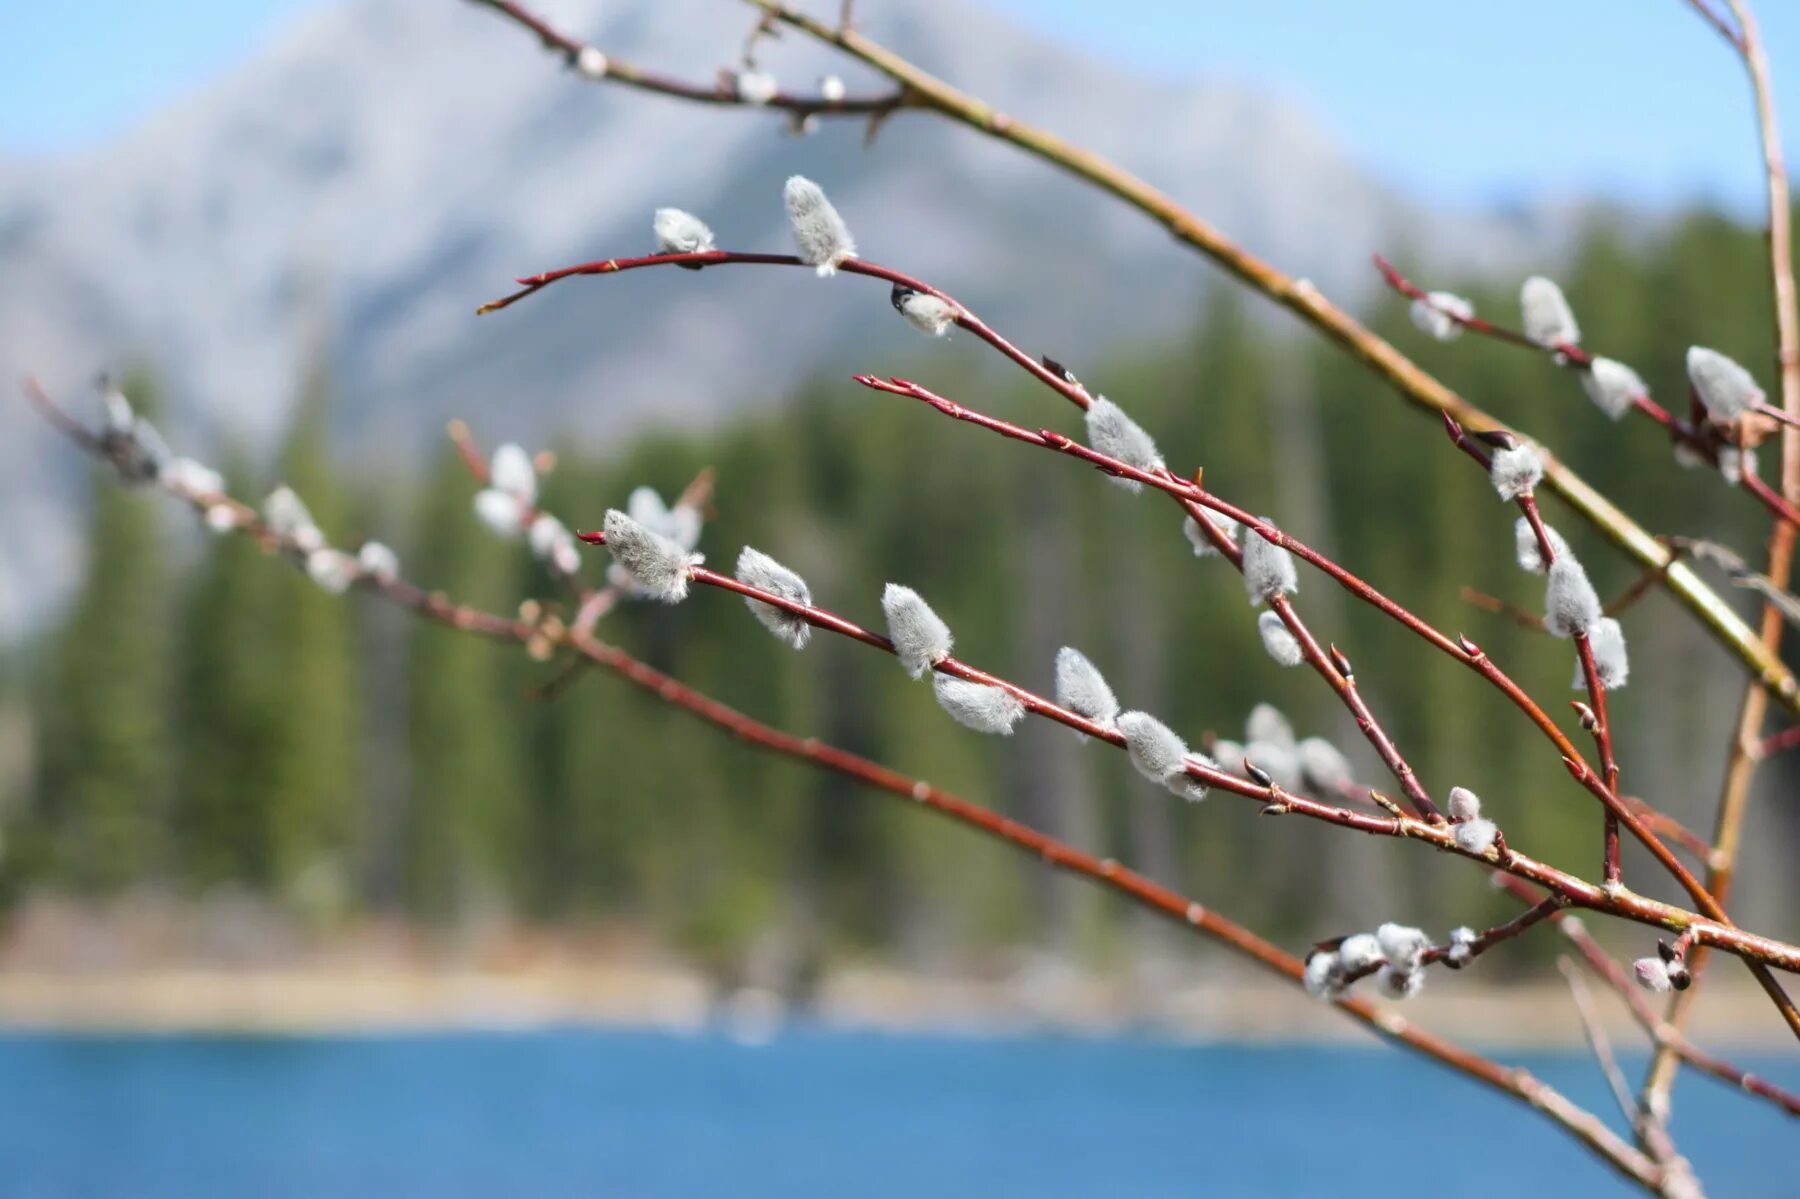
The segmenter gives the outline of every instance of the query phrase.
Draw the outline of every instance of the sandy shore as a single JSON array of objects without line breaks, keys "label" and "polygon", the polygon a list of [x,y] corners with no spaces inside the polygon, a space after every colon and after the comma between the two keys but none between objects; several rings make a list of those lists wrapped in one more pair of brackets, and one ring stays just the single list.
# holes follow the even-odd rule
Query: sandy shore
[{"label": "sandy shore", "polygon": [[[805,1011],[793,1011],[775,993],[747,988],[721,996],[692,971],[648,965],[560,964],[513,970],[362,965],[263,969],[176,968],[82,973],[0,972],[0,1028],[16,1030],[193,1031],[292,1033],[460,1029],[516,1029],[560,1025],[641,1026],[690,1030],[716,1024],[751,1035],[773,1028],[789,1013],[831,1025],[899,1031],[1010,1032],[1048,1028],[1091,1033],[1142,1027],[1181,1037],[1243,1041],[1358,1041],[1370,1035],[1359,1026],[1291,989],[1256,983],[1176,985],[1135,992],[1108,980],[1074,977],[978,981],[927,977],[882,969],[841,969],[828,976]],[[1582,1037],[1565,987],[1546,983],[1496,989],[1454,978],[1409,1004],[1406,1015],[1419,1024],[1491,1046],[1579,1046]],[[1722,980],[1704,1005],[1694,1035],[1710,1046],[1777,1048],[1787,1043],[1759,991]],[[1617,1045],[1627,1049],[1645,1044],[1618,999],[1601,994],[1599,1001]]]}]

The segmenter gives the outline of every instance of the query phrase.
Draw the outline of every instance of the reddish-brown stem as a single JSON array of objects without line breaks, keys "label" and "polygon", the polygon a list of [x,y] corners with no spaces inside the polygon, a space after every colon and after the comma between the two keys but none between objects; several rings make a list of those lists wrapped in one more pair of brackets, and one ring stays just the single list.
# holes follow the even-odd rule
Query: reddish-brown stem
[{"label": "reddish-brown stem", "polygon": [[[1467,331],[1551,357],[1557,364],[1583,373],[1592,369],[1594,355],[1571,343],[1540,344],[1521,332],[1478,317],[1462,315],[1434,303],[1427,292],[1407,278],[1381,255],[1374,255],[1374,263],[1392,290],[1428,306]],[[1715,468],[1718,464],[1719,438],[1702,427],[1679,420],[1645,392],[1632,397],[1633,408],[1663,427],[1673,439],[1689,448]],[[1737,485],[1758,500],[1776,519],[1800,525],[1800,508],[1780,495],[1749,470],[1742,471]],[[1665,579],[1669,562],[1645,585]],[[1785,421],[1785,415],[1771,409],[1765,414]]]},{"label": "reddish-brown stem", "polygon": [[[1084,460],[1107,473],[1154,487],[1231,518],[1326,573],[1355,596],[1393,618],[1433,646],[1479,674],[1509,698],[1554,744],[1571,775],[1606,807],[1620,810],[1622,823],[1648,849],[1712,919],[1719,919],[1710,895],[1653,831],[1622,803],[1543,709],[1478,647],[1464,638],[1454,641],[1341,566],[1259,518],[1170,473],[1141,470],[1049,430],[1031,430],[974,411],[907,380],[883,380],[864,375],[855,378],[867,387],[920,400],[949,416],[1021,442]],[[1800,1036],[1800,1020],[1796,1021],[1796,1034]]]},{"label": "reddish-brown stem", "polygon": [[[521,290],[483,304],[476,310],[480,315],[502,310],[557,282],[576,276],[605,275],[658,266],[712,266],[739,265],[811,267],[796,255],[717,251],[659,254],[596,261],[518,278]],[[952,296],[926,282],[889,267],[854,258],[839,264],[838,269],[842,273],[869,277],[941,298],[956,310],[955,324],[974,334],[1040,382],[1084,410],[1093,402],[1086,389],[1072,378],[1052,370],[1002,336]]]},{"label": "reddish-brown stem", "polygon": [[[1572,904],[1616,915],[1644,924],[1693,934],[1696,941],[1721,946],[1755,966],[1766,964],[1800,973],[1800,949],[1623,889],[1601,887],[1504,846],[1473,854],[1457,845],[1451,827],[1405,816],[1377,817],[1238,778],[1189,757],[1185,773],[1205,785],[1258,800],[1275,813],[1294,813],[1367,833],[1425,841],[1440,850],[1479,860],[1551,889]],[[895,652],[890,640],[826,609],[803,604],[696,565],[688,572],[693,583],[729,591],[780,609],[813,625],[890,654]],[[1050,719],[1116,748],[1125,749],[1125,738],[1116,729],[1088,720],[1004,678],[979,670],[951,656],[933,666],[940,673],[1008,691],[1028,712]],[[603,532],[584,532],[576,535],[592,544],[605,544]]]},{"label": "reddish-brown stem", "polygon": [[[1684,1061],[1743,1092],[1769,1100],[1793,1116],[1800,1116],[1800,1096],[1699,1048],[1678,1029],[1663,1019],[1625,970],[1586,929],[1584,923],[1563,910],[1550,917],[1595,974],[1602,978],[1627,1006],[1640,1026],[1658,1046],[1667,1046]],[[1496,872],[1495,883],[1523,903],[1539,903],[1542,893],[1522,880]]]},{"label": "reddish-brown stem", "polygon": [[[800,118],[811,116],[884,116],[913,104],[903,88],[880,96],[848,96],[835,101],[819,96],[780,92],[761,104],[742,99],[724,79],[709,85],[696,84],[640,67],[609,55],[605,59],[605,72],[599,79],[682,100],[716,105],[781,110]],[[594,48],[557,29],[513,0],[470,0],[473,4],[491,9],[533,33],[547,50],[558,55],[572,68],[578,68],[583,52]]]}]

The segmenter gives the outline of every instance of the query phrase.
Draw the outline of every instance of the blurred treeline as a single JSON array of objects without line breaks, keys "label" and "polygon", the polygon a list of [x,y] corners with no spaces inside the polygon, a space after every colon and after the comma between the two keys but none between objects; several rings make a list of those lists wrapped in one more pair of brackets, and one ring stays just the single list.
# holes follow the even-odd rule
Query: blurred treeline
[{"label": "blurred treeline", "polygon": [[[36,745],[34,783],[5,819],[4,893],[246,890],[324,926],[360,913],[404,913],[433,928],[493,917],[568,925],[620,920],[728,976],[772,941],[802,964],[852,952],[965,964],[996,945],[1037,944],[1104,962],[1145,943],[1120,907],[1048,875],[1040,865],[807,767],[759,754],[597,670],[546,700],[531,695],[563,666],[415,621],[366,598],[332,599],[250,543],[169,523],[167,502],[126,492],[94,472],[86,584],[26,663]],[[835,380],[723,427],[655,433],[599,457],[563,446],[545,501],[574,527],[589,527],[640,483],[672,496],[703,466],[717,469],[717,512],[701,544],[721,570],[750,542],[804,573],[819,601],[877,628],[883,581],[912,584],[952,623],[963,656],[1048,692],[1056,647],[1074,643],[1102,666],[1127,704],[1157,712],[1200,744],[1209,732],[1235,738],[1255,702],[1276,702],[1304,733],[1333,736],[1374,784],[1379,765],[1317,678],[1266,659],[1238,579],[1220,560],[1195,561],[1161,498],[1129,495],[1086,468]],[[849,747],[1138,865],[1292,944],[1395,914],[1436,928],[1505,914],[1478,875],[1410,847],[1267,817],[1230,795],[1187,807],[1138,779],[1122,756],[1033,723],[1006,741],[957,728],[889,659],[824,635],[799,655],[768,638],[733,597],[703,590],[678,608],[631,606],[607,618],[600,634],[760,718]],[[1443,628],[1469,632],[1568,723],[1570,649],[1466,604],[1464,585],[1535,608],[1540,584],[1513,565],[1513,516],[1464,456],[1348,359],[1221,289],[1189,337],[1076,368],[1155,432],[1173,466],[1205,465],[1207,485],[1306,537]],[[1305,571],[1301,610],[1354,660],[1360,685],[1432,790],[1474,786],[1518,846],[1591,874],[1598,857],[1598,814],[1546,746],[1491,690]],[[1708,343],[1768,374],[1770,326],[1760,239],[1720,218],[1696,215],[1646,239],[1597,225],[1557,268],[1592,348],[1636,366],[1670,408],[1685,409],[1684,348]],[[497,540],[471,517],[472,484],[446,445],[420,477],[346,477],[329,442],[331,409],[370,401],[335,395],[325,368],[312,371],[286,443],[270,463],[223,451],[235,493],[253,499],[285,480],[345,549],[372,535],[398,547],[407,578],[496,611],[548,590],[522,547]],[[1545,359],[1472,338],[1441,347],[1413,331],[1398,300],[1381,299],[1377,327],[1479,404],[1537,434],[1652,531],[1715,536],[1758,559],[1764,523],[1752,503],[1711,476],[1674,467],[1665,438],[1646,422],[1610,423]],[[1705,828],[1741,675],[1666,599],[1656,595],[1625,616],[1634,679],[1614,705],[1627,786]],[[900,342],[905,372],[967,403],[1031,424],[1079,430],[1074,411],[991,367],[971,340]],[[1795,885],[1756,864],[1796,831],[1780,773],[1771,769],[1753,829],[1746,901],[1765,914],[1794,910]],[[1548,510],[1609,595],[1634,578],[1634,568],[1550,501]],[[1516,325],[1516,279],[1467,288],[1479,310]],[[513,435],[499,406],[466,415],[488,445]],[[153,379],[134,389],[154,409]]]}]

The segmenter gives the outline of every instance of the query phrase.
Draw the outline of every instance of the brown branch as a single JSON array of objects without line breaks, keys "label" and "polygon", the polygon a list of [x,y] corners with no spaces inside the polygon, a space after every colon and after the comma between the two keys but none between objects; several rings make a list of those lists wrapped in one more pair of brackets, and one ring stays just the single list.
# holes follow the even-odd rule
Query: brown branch
[{"label": "brown branch", "polygon": [[[596,82],[611,82],[646,92],[693,102],[729,107],[774,109],[792,114],[797,118],[848,116],[885,116],[918,103],[903,88],[878,96],[844,97],[833,101],[821,96],[779,92],[760,104],[741,98],[726,78],[709,85],[691,83],[635,65],[607,54],[596,58],[600,51],[561,31],[513,0],[468,0],[475,5],[492,10],[534,34],[546,50],[560,56],[571,69]],[[584,56],[600,68],[595,72],[584,69]]]}]

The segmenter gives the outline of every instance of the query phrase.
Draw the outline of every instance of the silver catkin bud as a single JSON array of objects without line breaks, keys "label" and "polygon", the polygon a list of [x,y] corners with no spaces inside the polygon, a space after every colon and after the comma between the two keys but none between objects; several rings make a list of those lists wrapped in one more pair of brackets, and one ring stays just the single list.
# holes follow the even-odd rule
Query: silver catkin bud
[{"label": "silver catkin bud", "polygon": [[1572,311],[1561,289],[1553,280],[1540,276],[1534,276],[1526,280],[1521,290],[1521,303],[1523,330],[1527,338],[1540,345],[1551,346],[1561,343],[1572,345],[1579,343],[1580,332]]},{"label": "silver catkin bud", "polygon": [[365,575],[383,583],[393,582],[398,576],[401,567],[396,552],[383,543],[376,541],[367,541],[360,548],[357,559],[359,570]]},{"label": "silver catkin bud", "polygon": [[687,596],[692,569],[701,559],[667,538],[646,528],[620,510],[612,509],[605,513],[603,524],[607,547],[620,567],[627,573],[639,592],[648,597],[666,603],[677,603]]},{"label": "silver catkin bud", "polygon": [[[810,607],[812,602],[808,586],[801,576],[762,552],[747,546],[741,551],[736,564],[736,576],[739,581],[792,602]],[[805,648],[812,634],[812,625],[802,618],[776,606],[755,598],[745,597],[750,611],[761,624],[780,640],[796,649]]]},{"label": "silver catkin bud", "polygon": [[944,337],[955,323],[960,311],[955,305],[935,295],[896,284],[889,293],[892,306],[914,327],[931,336]]},{"label": "silver catkin bud", "polygon": [[[1543,574],[1547,568],[1536,533],[1530,521],[1522,515],[1515,523],[1516,558],[1521,569],[1533,574]],[[1566,542],[1558,532],[1546,525],[1545,532],[1557,559],[1568,556],[1569,550]]]},{"label": "silver catkin bud", "polygon": [[1062,647],[1056,657],[1056,697],[1060,705],[1098,724],[1112,726],[1121,709],[1114,693],[1101,673],[1083,654],[1071,647]]},{"label": "silver catkin bud", "polygon": [[[1253,604],[1265,602],[1279,594],[1297,592],[1297,571],[1292,555],[1285,549],[1268,540],[1253,528],[1244,529],[1242,540],[1242,571],[1247,593]],[[1273,526],[1269,517],[1259,517],[1263,524]]]},{"label": "silver catkin bud", "polygon": [[1290,749],[1296,745],[1296,738],[1292,725],[1279,709],[1268,703],[1260,703],[1254,706],[1246,722],[1246,734],[1248,741],[1266,743]]},{"label": "silver catkin bud", "polygon": [[[1146,472],[1154,471],[1165,465],[1152,437],[1117,405],[1100,395],[1091,403],[1085,415],[1089,445],[1095,450]],[[1135,492],[1142,489],[1138,481],[1114,476],[1113,481],[1128,490]]]},{"label": "silver catkin bud", "polygon": [[712,251],[715,247],[714,234],[706,224],[692,214],[677,208],[668,207],[655,210],[653,228],[660,253],[694,253]]},{"label": "silver catkin bud", "polygon": [[1647,388],[1633,368],[1615,360],[1597,357],[1592,362],[1589,370],[1581,374],[1581,385],[1591,400],[1605,415],[1616,421],[1622,419],[1632,408],[1637,397],[1647,394]]},{"label": "silver catkin bud", "polygon": [[1725,445],[1717,450],[1718,468],[1725,481],[1733,486],[1739,486],[1747,474],[1752,476],[1756,474],[1756,451],[1740,448],[1735,446]]},{"label": "silver catkin bud", "polygon": [[[1629,677],[1629,663],[1624,635],[1619,620],[1602,616],[1588,629],[1589,644],[1601,686],[1610,692],[1625,687]],[[1586,676],[1578,655],[1576,660],[1572,685],[1575,690],[1586,690]]]},{"label": "silver catkin bud", "polygon": [[1490,479],[1496,491],[1502,499],[1510,502],[1533,491],[1543,477],[1544,465],[1538,453],[1529,446],[1519,445],[1511,448],[1499,449],[1492,456],[1490,467]]},{"label": "silver catkin bud", "polygon": [[1553,636],[1564,637],[1587,632],[1602,616],[1600,601],[1585,571],[1572,554],[1565,553],[1557,558],[1548,571],[1545,605],[1545,627]]},{"label": "silver catkin bud", "polygon": [[325,547],[325,539],[305,504],[290,487],[280,486],[270,493],[263,504],[263,517],[271,532],[291,542],[302,552],[309,554]]},{"label": "silver catkin bud", "polygon": [[1448,809],[1452,820],[1460,822],[1475,819],[1481,816],[1482,806],[1478,795],[1465,787],[1458,786],[1452,788],[1448,796]]},{"label": "silver catkin bud", "polygon": [[1190,755],[1184,740],[1166,725],[1149,714],[1139,711],[1125,712],[1117,718],[1117,726],[1126,739],[1127,748],[1134,767],[1145,777],[1186,798],[1198,800],[1205,797],[1206,788],[1186,772],[1186,764]]},{"label": "silver catkin bud", "polygon": [[803,262],[814,267],[820,277],[834,275],[840,263],[856,255],[855,243],[846,224],[818,185],[805,177],[796,175],[789,178],[785,186],[784,198],[799,255]]},{"label": "silver catkin bud", "polygon": [[1309,787],[1319,793],[1332,793],[1354,784],[1354,773],[1346,757],[1333,743],[1321,737],[1310,737],[1300,741],[1297,750],[1302,776]]},{"label": "silver catkin bud", "polygon": [[1025,706],[1015,695],[1001,688],[934,673],[933,684],[937,701],[942,709],[960,724],[977,732],[995,735],[1010,735],[1025,713]]},{"label": "silver catkin bud", "polygon": [[1303,653],[1301,644],[1275,611],[1263,611],[1258,618],[1258,630],[1264,647],[1270,657],[1280,665],[1286,667],[1297,666],[1302,661]]},{"label": "silver catkin bud", "polygon": [[1339,947],[1338,952],[1342,966],[1346,973],[1358,973],[1384,960],[1381,944],[1373,934],[1359,933],[1345,938]]},{"label": "silver catkin bud", "polygon": [[1484,854],[1495,844],[1498,834],[1497,826],[1490,820],[1478,817],[1455,824],[1453,831],[1453,837],[1458,847],[1469,853],[1479,855]]},{"label": "silver catkin bud", "polygon": [[[1208,557],[1219,553],[1218,549],[1193,516],[1189,516],[1184,519],[1182,527],[1183,534],[1190,544],[1196,557]],[[1224,533],[1235,542],[1241,538],[1241,525],[1234,519],[1203,509],[1208,524]]]},{"label": "silver catkin bud", "polygon": [[1424,953],[1431,943],[1422,929],[1390,922],[1380,925],[1376,931],[1375,938],[1383,956],[1390,967],[1402,971],[1411,971],[1417,968]]},{"label": "silver catkin bud", "polygon": [[1748,370],[1735,361],[1716,351],[1705,347],[1695,346],[1689,349],[1687,356],[1687,371],[1692,386],[1712,420],[1719,423],[1728,423],[1741,416],[1764,398],[1764,393]]},{"label": "silver catkin bud", "polygon": [[1444,342],[1455,340],[1463,331],[1458,319],[1467,320],[1474,315],[1473,306],[1467,299],[1445,291],[1436,291],[1421,299],[1415,300],[1411,306],[1410,315],[1415,326],[1436,340]]},{"label": "silver catkin bud", "polygon": [[948,626],[914,590],[891,582],[884,590],[882,604],[891,640],[894,644],[897,657],[910,676],[918,679],[951,653],[953,638]]}]

